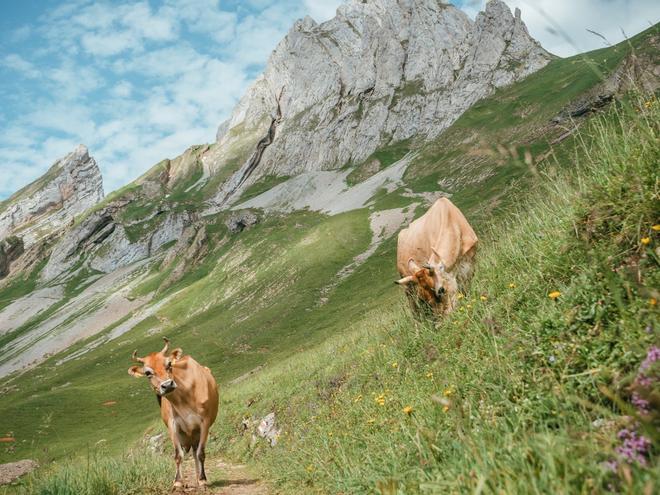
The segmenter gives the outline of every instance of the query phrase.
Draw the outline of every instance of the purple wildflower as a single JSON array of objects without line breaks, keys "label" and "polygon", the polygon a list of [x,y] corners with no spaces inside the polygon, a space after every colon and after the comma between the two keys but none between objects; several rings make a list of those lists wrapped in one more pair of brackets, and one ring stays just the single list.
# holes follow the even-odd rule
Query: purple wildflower
[{"label": "purple wildflower", "polygon": [[635,391],[632,395],[632,403],[640,414],[648,414],[650,411],[650,402],[644,399]]},{"label": "purple wildflower", "polygon": [[637,432],[626,429],[622,429],[617,435],[620,440],[623,440],[623,444],[616,448],[616,452],[626,461],[630,463],[635,462],[642,466],[647,466],[647,458],[651,445],[651,441],[642,435],[639,435]]},{"label": "purple wildflower", "polygon": [[646,359],[641,364],[639,369],[640,373],[646,372],[654,362],[660,360],[660,348],[654,345],[648,350]]},{"label": "purple wildflower", "polygon": [[635,381],[637,385],[641,386],[642,387],[650,387],[652,384],[652,379],[644,375],[638,375],[638,376]]},{"label": "purple wildflower", "polygon": [[618,469],[618,462],[615,460],[609,460],[601,463],[602,467],[609,471],[616,472]]}]

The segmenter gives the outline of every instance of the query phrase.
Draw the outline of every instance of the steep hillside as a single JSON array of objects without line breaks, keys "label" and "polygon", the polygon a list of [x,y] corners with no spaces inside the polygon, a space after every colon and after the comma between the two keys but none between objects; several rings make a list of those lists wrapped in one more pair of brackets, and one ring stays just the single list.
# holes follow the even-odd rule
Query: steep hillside
[{"label": "steep hillside", "polygon": [[[114,339],[151,314],[162,303],[163,293],[203,260],[216,244],[228,242],[219,231],[212,236],[208,229],[226,222],[237,227],[258,220],[248,209],[295,211],[307,208],[323,213],[338,214],[363,208],[383,187],[395,190],[415,153],[408,154],[440,132],[478,99],[545,66],[552,57],[529,37],[518,10],[514,15],[500,0],[492,0],[473,23],[460,9],[431,0],[411,3],[386,0],[345,3],[332,20],[317,26],[310,18],[296,24],[273,52],[264,73],[246,93],[215,144],[190,147],[181,157],[163,160],[137,180],[77,216],[74,222],[13,261],[15,276],[0,283],[0,334],[3,356],[0,360],[0,377],[26,368],[112,326]],[[412,212],[395,211],[369,222],[391,236]],[[163,262],[163,278],[145,285],[148,266]],[[384,238],[378,230],[360,260],[368,258]],[[281,187],[268,193],[276,199],[267,202],[255,193],[279,182]],[[4,258],[19,256],[15,245],[6,245]],[[277,94],[277,104],[266,100],[266,93]],[[28,187],[19,197],[29,198],[35,187]],[[131,297],[134,288],[141,285],[140,297]],[[410,196],[428,202],[425,194]],[[29,201],[41,201],[43,197],[37,194]]]},{"label": "steep hillside", "polygon": [[[444,30],[461,36],[458,62],[469,66],[476,40],[505,40],[484,87],[473,87],[474,106],[428,119],[428,128],[360,145],[360,154],[291,167],[279,156],[305,134],[293,133],[294,103],[288,91],[278,93],[279,108],[264,110],[251,90],[215,144],[191,147],[179,158],[162,161],[140,179],[77,216],[72,226],[45,246],[39,265],[5,281],[0,293],[0,433],[14,440],[1,444],[0,461],[36,456],[43,464],[80,454],[99,457],[99,489],[94,492],[93,477],[79,465],[26,483],[25,489],[52,493],[78,475],[88,493],[111,493],[117,476],[131,477],[138,494],[168,480],[159,457],[148,473],[131,461],[105,460],[160,428],[151,390],[126,374],[132,350],[151,351],[164,335],[212,369],[221,384],[222,410],[213,438],[214,451],[259,462],[266,477],[281,482],[284,489],[299,494],[301,486],[322,492],[431,492],[487,488],[510,492],[539,475],[539,492],[556,492],[606,480],[595,473],[600,459],[568,465],[561,460],[572,438],[586,449],[596,440],[587,432],[591,404],[609,421],[616,411],[595,387],[624,390],[618,378],[634,368],[655,336],[642,331],[657,315],[648,302],[658,281],[653,250],[639,245],[639,238],[653,235],[653,165],[657,163],[657,100],[647,97],[637,117],[610,105],[635,86],[646,94],[658,90],[658,27],[623,44],[578,57],[552,60],[527,36],[521,21],[496,2],[473,24],[450,6],[422,13]],[[408,319],[399,290],[393,285],[396,231],[443,194],[463,209],[484,242],[483,258],[474,289],[456,315],[436,328]],[[295,45],[302,60],[320,39],[341,40],[348,26],[364,36],[373,24],[393,29],[382,17],[396,2],[348,2],[336,19],[319,26],[303,20],[279,47],[258,87],[284,62],[276,58]],[[283,429],[278,447],[252,446],[239,434],[243,418],[257,419],[274,410]],[[407,85],[404,75],[386,97],[428,106],[428,98],[460,98],[473,70],[457,74],[448,94]],[[600,276],[622,266],[611,261],[625,259],[645,272],[638,281]],[[397,31],[408,55],[415,54],[408,24]],[[356,105],[350,114],[356,122],[371,122]],[[546,66],[524,80],[496,89],[542,66]],[[486,35],[486,26],[499,26],[501,37]],[[513,53],[520,64],[502,73]],[[555,302],[546,297],[551,289],[565,294]],[[267,126],[253,133],[248,118]],[[336,115],[324,130],[342,127]],[[528,478],[508,476],[512,469],[528,473]],[[257,160],[259,171],[241,180]],[[507,221],[514,205],[520,220]],[[642,470],[636,488],[651,476]],[[547,366],[550,355],[563,369]],[[610,111],[597,124],[589,118]],[[555,419],[561,404],[568,416]],[[543,460],[527,453],[549,452]],[[408,23],[418,19],[397,11]],[[392,123],[403,115],[390,110]]]}]

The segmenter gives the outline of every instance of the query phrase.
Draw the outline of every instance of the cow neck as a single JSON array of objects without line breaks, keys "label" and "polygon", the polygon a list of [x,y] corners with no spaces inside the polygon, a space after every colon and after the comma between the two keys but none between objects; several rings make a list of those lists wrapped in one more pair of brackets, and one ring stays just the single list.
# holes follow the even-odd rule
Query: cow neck
[{"label": "cow neck", "polygon": [[192,398],[194,398],[194,381],[187,378],[190,373],[189,367],[191,363],[186,360],[186,362],[174,367],[172,371],[172,377],[177,385],[176,389],[165,397],[172,405],[176,409],[182,406],[186,407]]}]

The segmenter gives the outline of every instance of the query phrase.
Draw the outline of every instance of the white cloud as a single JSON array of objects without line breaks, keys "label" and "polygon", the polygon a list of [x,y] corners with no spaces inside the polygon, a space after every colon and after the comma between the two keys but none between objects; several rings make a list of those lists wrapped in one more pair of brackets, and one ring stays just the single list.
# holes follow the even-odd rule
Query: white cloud
[{"label": "white cloud", "polygon": [[[660,21],[660,3],[656,0],[505,0],[511,9],[520,8],[522,12],[522,18],[531,34],[550,52],[564,57],[606,46],[604,40],[586,30],[594,31],[602,35],[613,45],[625,39],[623,32],[630,36]],[[472,0],[464,8],[472,17],[485,6],[486,0]]]},{"label": "white cloud", "polygon": [[9,38],[11,42],[16,43],[20,43],[26,40],[31,36],[32,30],[30,26],[26,25],[13,30],[10,34]]},{"label": "white cloud", "polygon": [[[333,17],[342,0],[244,0],[231,6],[221,0],[169,0],[151,1],[67,0],[33,22],[6,34],[14,52],[0,57],[4,77],[0,82],[0,177],[0,199],[42,174],[51,164],[81,142],[87,145],[101,167],[108,192],[135,178],[163,158],[174,158],[191,145],[212,141],[218,124],[225,120],[251,80],[296,18],[309,14],[319,23]],[[586,28],[596,30],[615,42],[620,40],[619,26],[631,34],[658,20],[660,3],[648,0],[507,0],[512,8],[520,6],[531,33],[551,51],[564,55],[572,53],[575,49],[547,31],[547,17],[553,18],[584,49],[602,46],[602,41],[586,32]],[[465,9],[474,15],[485,0],[476,0]],[[14,85],[6,85],[5,73],[16,76]],[[21,50],[23,41],[29,49]]]},{"label": "white cloud", "polygon": [[130,97],[133,92],[133,86],[129,81],[122,80],[115,84],[110,91],[111,95],[118,98],[126,98]]},{"label": "white cloud", "polygon": [[0,61],[0,65],[4,66],[19,73],[23,76],[29,78],[36,78],[40,77],[41,73],[33,64],[17,54],[9,54]]},{"label": "white cloud", "polygon": [[310,16],[320,23],[330,19],[334,17],[337,9],[342,2],[341,0],[304,0],[304,4],[309,13]]}]

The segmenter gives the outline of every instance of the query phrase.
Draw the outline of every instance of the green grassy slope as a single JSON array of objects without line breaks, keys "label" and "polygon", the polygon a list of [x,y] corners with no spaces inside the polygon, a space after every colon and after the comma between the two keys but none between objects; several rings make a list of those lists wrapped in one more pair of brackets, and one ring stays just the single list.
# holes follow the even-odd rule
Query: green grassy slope
[{"label": "green grassy slope", "polygon": [[[341,492],[374,491],[380,482],[384,493],[490,488],[511,492],[527,481],[539,478],[538,491],[561,491],[606,479],[592,458],[572,467],[561,458],[566,449],[590,446],[597,440],[588,428],[592,407],[607,417],[616,417],[615,410],[594,387],[634,369],[651,338],[639,324],[657,316],[650,314],[648,289],[658,277],[646,255],[643,284],[631,285],[623,275],[609,276],[612,261],[647,252],[637,242],[653,221],[646,183],[622,196],[614,185],[631,176],[650,177],[649,163],[657,163],[657,130],[648,123],[658,106],[645,109],[647,120],[624,120],[636,133],[620,127],[615,117],[577,138],[550,145],[562,131],[547,123],[565,104],[598,82],[593,65],[608,73],[630,50],[626,44],[587,57],[554,61],[548,68],[476,105],[435,142],[425,146],[405,177],[414,192],[448,190],[484,239],[477,279],[461,310],[437,329],[408,319],[400,293],[394,285],[395,240],[387,240],[369,260],[330,292],[327,304],[320,304],[322,289],[371,242],[367,208],[332,217],[306,212],[269,217],[251,230],[232,236],[224,227],[222,214],[209,224],[210,254],[181,280],[158,296],[172,298],[157,313],[121,338],[61,366],[54,366],[60,355],[12,381],[0,397],[0,434],[11,433],[18,442],[0,450],[0,462],[29,456],[47,461],[97,452],[112,455],[122,452],[156,422],[157,409],[149,387],[125,374],[133,348],[145,353],[159,347],[162,334],[212,369],[221,384],[223,402],[213,444],[215,452],[256,461],[268,477],[281,481],[283,489]],[[278,448],[250,450],[237,430],[244,415],[257,417],[275,410],[285,430]],[[377,194],[373,209],[399,207],[417,201],[398,192]],[[103,483],[128,476],[127,470],[106,468],[116,462],[103,456],[97,463]],[[594,238],[583,239],[574,233],[581,220],[594,216]],[[252,378],[230,387],[226,382],[262,365],[266,366]],[[627,219],[613,243],[606,240],[619,220],[609,209]],[[134,476],[136,490],[154,483],[145,471]],[[448,411],[431,398],[447,389]],[[518,220],[508,220],[513,202],[519,202]],[[562,170],[576,169],[575,157],[582,163],[579,178]],[[556,289],[564,293],[558,301],[549,300],[546,293]],[[113,493],[86,487],[69,493]],[[605,144],[612,148],[594,156],[592,146]],[[85,468],[73,466],[69,477],[84,476]],[[152,288],[164,278],[154,266]],[[63,471],[36,484],[56,483]],[[525,149],[534,156],[532,165],[523,163]],[[414,409],[410,416],[401,411],[408,404]],[[592,205],[603,207],[590,217]],[[512,477],[519,468],[527,477]],[[384,393],[383,407],[374,399]],[[26,490],[38,490],[28,479]],[[582,139],[588,146],[575,149]]]},{"label": "green grassy slope", "polygon": [[[651,227],[658,222],[657,172],[660,105],[655,101],[642,115],[625,108],[607,115],[580,135],[588,144],[576,169],[545,180],[529,193],[528,202],[482,232],[482,246],[476,279],[457,312],[436,326],[414,321],[400,309],[375,311],[351,327],[352,331],[224,392],[225,417],[217,446],[234,456],[259,462],[267,476],[278,479],[284,492],[298,493],[302,485],[311,493],[599,493],[608,490],[651,494],[660,482],[656,454],[651,452],[644,465],[622,462],[614,473],[602,464],[619,458],[617,432],[639,421],[638,431],[657,443],[660,414],[640,415],[631,404],[630,384],[651,345],[658,345],[658,312],[655,304],[660,278],[656,249],[660,234]],[[258,416],[276,410],[284,430],[277,448],[252,447],[234,428],[244,416]],[[660,383],[656,381],[647,396],[657,393]],[[557,290],[559,298],[548,297]]]}]

